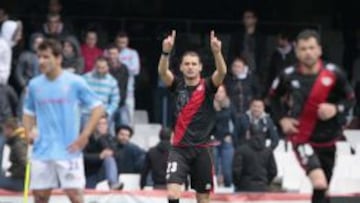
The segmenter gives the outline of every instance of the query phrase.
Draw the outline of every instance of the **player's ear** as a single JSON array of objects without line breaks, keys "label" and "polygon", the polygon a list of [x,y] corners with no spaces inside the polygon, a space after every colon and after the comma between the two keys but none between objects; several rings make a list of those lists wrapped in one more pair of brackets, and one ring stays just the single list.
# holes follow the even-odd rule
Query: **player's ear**
[{"label": "player's ear", "polygon": [[203,64],[201,62],[199,65],[200,69],[200,73],[201,72],[203,68]]},{"label": "player's ear", "polygon": [[319,45],[319,53],[321,57],[323,53],[322,47],[323,46]]}]

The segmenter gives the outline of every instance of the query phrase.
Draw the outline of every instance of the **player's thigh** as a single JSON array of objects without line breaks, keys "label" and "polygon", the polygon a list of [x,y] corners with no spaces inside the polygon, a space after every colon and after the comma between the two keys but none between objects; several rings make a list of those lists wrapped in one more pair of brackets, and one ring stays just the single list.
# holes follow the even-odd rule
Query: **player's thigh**
[{"label": "player's thigh", "polygon": [[82,203],[84,202],[83,191],[82,189],[64,189],[64,191],[72,203]]},{"label": "player's thigh", "polygon": [[48,203],[50,198],[51,192],[53,190],[49,189],[45,189],[43,190],[33,190],[32,192],[34,196],[35,202],[36,203]]},{"label": "player's thigh", "polygon": [[78,157],[67,160],[56,161],[56,168],[58,175],[58,176],[60,183],[61,188],[66,189],[84,189],[85,185],[85,175],[83,158],[81,157]]},{"label": "player's thigh", "polygon": [[197,193],[196,195],[197,203],[209,203],[210,201],[210,194],[208,193]]},{"label": "player's thigh", "polygon": [[213,188],[213,180],[214,172],[213,161],[213,157],[211,152],[211,148],[200,148],[202,149],[198,149],[198,152],[195,160],[194,161],[190,170],[191,176],[191,187],[198,193],[209,193]]},{"label": "player's thigh", "polygon": [[178,149],[174,148],[170,150],[168,160],[166,174],[167,172],[167,183],[170,184],[180,184],[180,185],[184,184],[186,180],[189,173],[190,168],[189,161],[186,154],[187,153],[185,149]]},{"label": "player's thigh", "polygon": [[333,169],[335,164],[335,159],[336,147],[334,146],[330,147],[322,148],[314,148],[315,152],[317,155],[321,164],[322,168],[324,171],[328,182],[330,182],[333,173]]},{"label": "player's thigh", "polygon": [[34,191],[39,191],[39,195],[43,190],[45,194],[47,192],[46,191],[50,189],[57,188],[59,184],[57,177],[57,174],[54,162],[52,161],[35,160],[31,160],[30,184],[30,188]]},{"label": "player's thigh", "polygon": [[303,145],[299,145],[295,146],[294,151],[299,162],[302,167],[306,172],[314,188],[319,189],[326,189],[328,184],[326,178],[325,173],[323,169],[318,155],[314,149],[308,144],[301,144]]}]

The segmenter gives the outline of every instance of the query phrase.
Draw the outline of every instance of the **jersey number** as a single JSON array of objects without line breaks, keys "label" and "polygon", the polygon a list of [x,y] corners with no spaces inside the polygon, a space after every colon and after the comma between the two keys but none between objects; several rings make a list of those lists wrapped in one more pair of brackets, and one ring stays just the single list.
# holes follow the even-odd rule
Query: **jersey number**
[{"label": "jersey number", "polygon": [[173,173],[177,171],[177,166],[178,166],[177,162],[169,162],[168,165],[167,169],[167,173]]}]

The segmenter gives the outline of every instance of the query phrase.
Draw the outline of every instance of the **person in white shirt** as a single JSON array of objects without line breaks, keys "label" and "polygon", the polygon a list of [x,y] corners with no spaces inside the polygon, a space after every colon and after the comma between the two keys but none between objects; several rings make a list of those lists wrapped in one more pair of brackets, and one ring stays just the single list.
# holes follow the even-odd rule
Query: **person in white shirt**
[{"label": "person in white shirt", "polygon": [[135,49],[129,48],[129,39],[128,35],[124,32],[119,32],[116,37],[115,39],[115,43],[119,50],[119,57],[120,61],[126,65],[128,69],[129,73],[128,87],[127,91],[127,95],[125,103],[125,108],[127,111],[127,118],[122,118],[124,123],[123,124],[133,125],[133,117],[135,109],[135,76],[137,76],[140,72],[140,58],[138,53]]}]

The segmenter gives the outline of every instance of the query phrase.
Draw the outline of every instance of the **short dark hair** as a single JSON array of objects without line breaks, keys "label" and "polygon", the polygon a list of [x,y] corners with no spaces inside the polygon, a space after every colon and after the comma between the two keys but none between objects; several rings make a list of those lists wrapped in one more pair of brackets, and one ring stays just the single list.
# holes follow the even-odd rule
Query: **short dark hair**
[{"label": "short dark hair", "polygon": [[115,133],[117,134],[122,130],[126,130],[130,133],[130,137],[132,137],[134,132],[132,128],[130,126],[126,125],[121,125],[116,127],[115,128]]},{"label": "short dark hair", "polygon": [[62,47],[61,43],[57,40],[53,39],[46,39],[39,45],[38,50],[43,51],[49,49],[50,49],[53,55],[57,57],[62,55]]},{"label": "short dark hair", "polygon": [[232,61],[233,64],[235,61],[242,61],[244,64],[245,65],[249,64],[248,63],[246,57],[242,55],[238,55],[234,57]]},{"label": "short dark hair", "polygon": [[319,33],[317,31],[309,29],[307,29],[302,31],[297,35],[296,39],[296,43],[297,43],[301,40],[307,40],[311,38],[314,38],[320,46],[321,42],[321,39]]},{"label": "short dark hair", "polygon": [[181,58],[181,62],[182,62],[185,56],[194,56],[198,58],[201,65],[202,63],[202,61],[200,56],[199,53],[198,53],[195,51],[189,50],[191,51],[188,51],[184,52]]},{"label": "short dark hair", "polygon": [[124,31],[119,31],[116,36],[116,38],[123,38],[128,37],[128,34]]},{"label": "short dark hair", "polygon": [[171,133],[172,133],[171,129],[167,128],[168,127],[164,127],[160,130],[159,135],[160,140],[167,141],[169,141],[171,138]]},{"label": "short dark hair", "polygon": [[112,43],[113,44],[108,45],[106,49],[108,50],[115,49],[119,50],[119,49],[116,45]]},{"label": "short dark hair", "polygon": [[257,13],[254,9],[246,9],[245,11],[244,9],[243,15],[244,17],[245,13],[252,13],[255,18],[258,18]]},{"label": "short dark hair", "polygon": [[252,102],[258,102],[256,101],[262,102],[265,106],[265,102],[263,98],[259,97],[255,97],[251,99],[250,104],[254,103]]},{"label": "short dark hair", "polygon": [[103,61],[108,62],[106,57],[102,56],[98,56],[95,61],[95,63],[101,61]]}]

